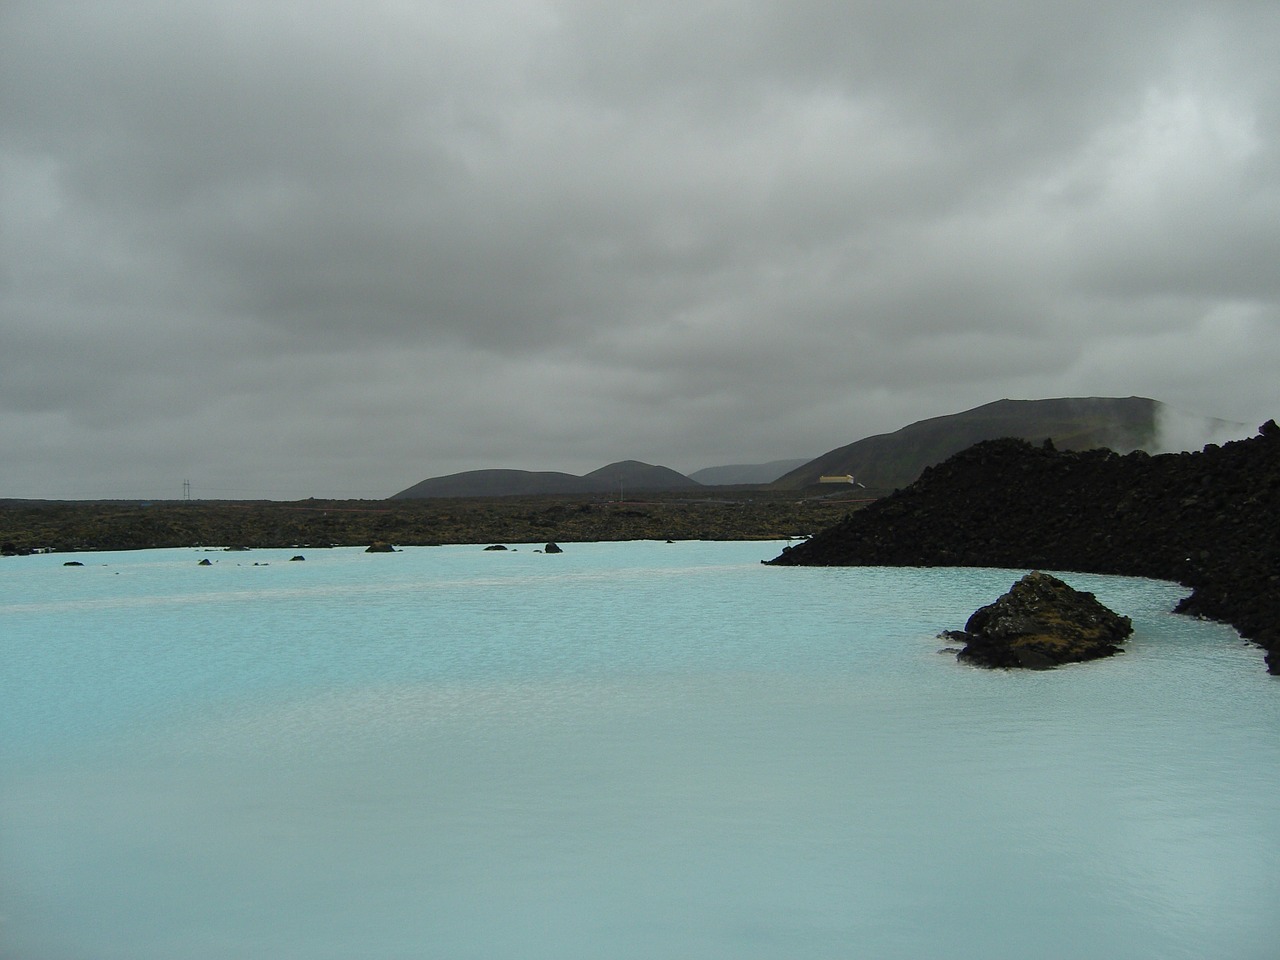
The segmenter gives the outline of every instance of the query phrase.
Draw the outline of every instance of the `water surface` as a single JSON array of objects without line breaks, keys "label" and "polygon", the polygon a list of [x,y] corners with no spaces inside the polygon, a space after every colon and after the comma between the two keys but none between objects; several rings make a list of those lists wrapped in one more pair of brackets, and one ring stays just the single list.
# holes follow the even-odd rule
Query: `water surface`
[{"label": "water surface", "polygon": [[1272,958],[1280,929],[1280,826],[1272,803],[1280,782],[1280,691],[1257,652],[1227,628],[1171,615],[1180,587],[1146,580],[1063,575],[1134,621],[1136,632],[1124,656],[1044,673],[991,672],[957,664],[935,636],[1007,589],[1023,570],[761,567],[781,543],[567,544],[563,555],[444,546],[376,556],[353,550],[224,553],[185,550],[83,555],[84,568],[63,568],[66,556],[11,558],[0,563],[0,953],[15,958],[630,958]]}]

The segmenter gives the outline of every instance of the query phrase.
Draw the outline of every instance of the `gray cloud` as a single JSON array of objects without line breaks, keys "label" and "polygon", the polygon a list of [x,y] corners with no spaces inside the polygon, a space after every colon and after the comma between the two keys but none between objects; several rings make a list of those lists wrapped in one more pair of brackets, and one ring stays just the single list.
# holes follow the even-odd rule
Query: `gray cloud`
[{"label": "gray cloud", "polygon": [[981,4],[766,2],[605,6],[573,0],[484,4],[116,2],[10,0],[0,19],[0,496],[176,496],[185,477],[204,496],[383,496],[426,476],[491,465],[584,471],[625,456],[682,468],[817,454],[865,435],[1005,396],[1150,395],[1190,412],[1256,423],[1276,414],[1280,336],[1280,70],[1274,63],[1280,10],[1245,2]]}]

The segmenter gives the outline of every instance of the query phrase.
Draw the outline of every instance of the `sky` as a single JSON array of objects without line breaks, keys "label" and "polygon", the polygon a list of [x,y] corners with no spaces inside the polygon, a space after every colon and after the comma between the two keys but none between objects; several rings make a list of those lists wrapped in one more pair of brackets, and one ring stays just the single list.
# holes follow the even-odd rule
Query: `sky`
[{"label": "sky", "polygon": [[4,0],[0,5],[0,498],[383,498],[430,476],[495,467],[580,473],[630,458],[679,470],[815,456],[863,437],[1003,398],[1146,395],[1191,413],[1257,425],[1280,413],[1280,4],[1267,0],[987,0],[980,2],[817,0],[594,0],[310,0]]}]

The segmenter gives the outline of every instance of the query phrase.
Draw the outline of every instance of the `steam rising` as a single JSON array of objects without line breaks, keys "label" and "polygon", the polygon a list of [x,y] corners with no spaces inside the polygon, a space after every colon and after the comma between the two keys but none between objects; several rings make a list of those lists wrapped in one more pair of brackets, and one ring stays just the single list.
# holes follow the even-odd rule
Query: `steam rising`
[{"label": "steam rising", "polygon": [[1186,413],[1166,404],[1158,403],[1155,412],[1155,437],[1153,453],[1181,452],[1185,451],[1198,452],[1211,443],[1220,444],[1235,440],[1246,439],[1255,435],[1257,431],[1246,424]]}]

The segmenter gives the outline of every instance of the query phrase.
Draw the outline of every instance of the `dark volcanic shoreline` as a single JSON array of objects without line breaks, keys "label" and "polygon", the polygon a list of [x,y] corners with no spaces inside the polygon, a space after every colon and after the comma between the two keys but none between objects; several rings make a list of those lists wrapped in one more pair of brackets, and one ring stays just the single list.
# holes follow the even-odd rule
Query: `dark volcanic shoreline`
[{"label": "dark volcanic shoreline", "polygon": [[851,515],[808,541],[767,562],[778,565],[982,566],[1073,571],[1149,577],[1182,583],[1193,592],[1177,606],[1178,612],[1224,621],[1267,650],[1268,671],[1280,675],[1280,427],[1270,420],[1253,439],[1206,447],[1202,452],[1152,456],[1139,452],[1123,456],[1110,451],[1064,452],[1011,439],[983,442],[926,471],[914,484]]}]

